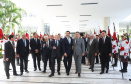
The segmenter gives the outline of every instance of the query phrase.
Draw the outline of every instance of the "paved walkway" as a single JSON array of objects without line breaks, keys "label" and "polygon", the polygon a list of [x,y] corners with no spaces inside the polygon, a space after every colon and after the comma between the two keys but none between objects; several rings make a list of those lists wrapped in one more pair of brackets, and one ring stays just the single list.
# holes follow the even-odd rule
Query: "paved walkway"
[{"label": "paved walkway", "polygon": [[[24,72],[23,76],[14,76],[12,75],[13,73],[11,69],[10,74],[10,79],[6,79],[5,72],[3,68],[3,63],[1,58],[0,61],[0,84],[33,84],[31,83],[36,84],[36,83],[41,84],[65,84],[69,83],[76,84],[131,84],[131,82],[127,80],[130,78],[131,78],[131,66],[129,63],[128,68],[128,73],[124,73],[124,79],[122,79],[121,74],[119,71],[120,67],[120,65],[113,70],[113,69],[110,65],[110,69],[108,74],[104,73],[106,74],[101,75],[99,74],[100,72],[100,64],[95,64],[94,72],[91,72],[88,68],[90,67],[88,66],[82,65],[82,73],[80,78],[78,78],[77,74],[73,74],[75,73],[75,68],[74,59],[73,62],[71,70],[70,76],[68,76],[66,75],[64,65],[62,61],[61,64],[61,73],[60,77],[56,72],[54,77],[50,78],[47,76],[49,75],[51,71],[50,72],[48,65],[47,68],[47,73],[42,73],[42,72],[38,70],[36,71],[32,71],[34,70],[33,66],[33,62],[31,56],[29,56],[29,66],[28,71],[29,69],[29,73],[26,73]],[[17,72],[19,75],[20,71],[20,68],[21,67],[17,66]],[[43,62],[41,62],[41,70],[43,67]]]}]

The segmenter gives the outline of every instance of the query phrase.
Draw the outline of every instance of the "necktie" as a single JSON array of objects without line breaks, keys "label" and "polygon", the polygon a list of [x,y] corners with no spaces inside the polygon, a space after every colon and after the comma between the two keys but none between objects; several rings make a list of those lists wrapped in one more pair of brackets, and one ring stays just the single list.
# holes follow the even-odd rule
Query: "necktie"
[{"label": "necktie", "polygon": [[56,43],[56,48],[58,45],[57,44],[57,40]]},{"label": "necktie", "polygon": [[103,39],[103,45],[104,43],[104,37]]},{"label": "necktie", "polygon": [[37,44],[37,39],[35,39],[35,40]]},{"label": "necktie", "polygon": [[24,40],[24,44],[26,48],[26,40]]},{"label": "necktie", "polygon": [[77,38],[76,41],[76,45],[78,41],[78,40]]},{"label": "necktie", "polygon": [[12,45],[14,49],[14,42],[12,42]]},{"label": "necktie", "polygon": [[46,42],[46,46],[48,47],[48,42]]},{"label": "necktie", "polygon": [[68,37],[68,41],[70,45],[70,39]]}]

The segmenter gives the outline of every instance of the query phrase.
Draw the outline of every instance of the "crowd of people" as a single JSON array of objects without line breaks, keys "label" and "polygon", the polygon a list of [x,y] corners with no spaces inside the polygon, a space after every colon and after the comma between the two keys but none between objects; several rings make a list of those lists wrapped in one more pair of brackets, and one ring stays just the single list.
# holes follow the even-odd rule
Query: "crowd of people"
[{"label": "crowd of people", "polygon": [[63,38],[62,39],[60,34],[53,36],[53,35],[41,37],[38,38],[38,36],[36,32],[33,33],[33,38],[30,39],[30,40],[26,38],[26,34],[23,34],[21,39],[20,36],[17,36],[17,40],[15,40],[15,36],[13,35],[5,35],[5,38],[2,43],[2,50],[4,67],[7,78],[8,80],[10,77],[9,71],[10,69],[10,64],[12,65],[13,71],[13,75],[18,76],[16,69],[15,60],[16,59],[17,65],[20,66],[20,74],[18,75],[22,76],[24,71],[28,73],[29,73],[28,68],[28,57],[30,53],[31,53],[33,61],[34,70],[35,72],[38,68],[40,72],[41,70],[41,61],[43,61],[43,73],[46,73],[47,64],[49,63],[49,68],[51,72],[49,76],[50,77],[54,76],[55,70],[55,60],[57,60],[57,71],[58,75],[61,75],[60,71],[62,61],[64,62],[65,70],[66,73],[69,77],[72,64],[72,58],[74,57],[76,72],[73,73],[78,74],[78,77],[82,76],[81,75],[81,66],[82,64],[88,66],[90,66],[91,71],[94,72],[94,64],[96,64],[100,63],[101,65],[101,69],[100,74],[108,73],[109,71],[109,62],[111,61],[111,57],[113,57],[114,62],[115,63],[111,65],[114,67],[117,67],[118,60],[120,59],[120,63],[124,65],[121,68],[120,72],[123,73],[127,72],[128,60],[130,52],[129,51],[131,47],[131,43],[129,40],[129,36],[127,39],[127,35],[122,35],[121,37],[122,41],[118,41],[118,39],[112,37],[112,38],[107,35],[105,30],[102,30],[99,35],[90,34],[85,34],[85,36],[81,33],[77,32],[75,33],[75,37],[71,37],[70,35],[70,31],[66,31],[65,37]]}]

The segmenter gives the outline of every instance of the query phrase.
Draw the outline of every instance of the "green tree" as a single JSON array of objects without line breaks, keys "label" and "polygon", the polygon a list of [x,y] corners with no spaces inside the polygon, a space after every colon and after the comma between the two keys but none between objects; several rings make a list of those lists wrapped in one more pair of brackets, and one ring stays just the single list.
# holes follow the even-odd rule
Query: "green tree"
[{"label": "green tree", "polygon": [[22,13],[27,13],[22,9],[17,7],[15,3],[14,3],[9,0],[0,0],[0,24],[2,25],[2,29],[7,33],[9,34],[10,30],[11,27],[13,31],[15,27],[15,25],[18,25],[20,29],[21,27],[22,29],[21,25]]}]

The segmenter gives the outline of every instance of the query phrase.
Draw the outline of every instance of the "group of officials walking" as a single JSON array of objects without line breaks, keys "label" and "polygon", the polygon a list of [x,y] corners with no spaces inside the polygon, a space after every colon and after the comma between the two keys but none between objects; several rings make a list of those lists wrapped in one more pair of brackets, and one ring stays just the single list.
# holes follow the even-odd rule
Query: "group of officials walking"
[{"label": "group of officials walking", "polygon": [[[101,66],[101,70],[100,74],[104,74],[106,68],[106,73],[108,73],[109,69],[109,64],[110,58],[112,55],[112,53],[116,63],[111,66],[117,66],[118,56],[118,49],[120,49],[120,57],[123,63],[123,68],[119,71],[123,72],[127,72],[127,67],[128,61],[127,59],[129,52],[128,53],[129,47],[129,43],[126,39],[125,36],[122,36],[122,42],[120,42],[120,46],[118,47],[116,40],[116,39],[108,37],[105,30],[103,30],[100,35],[96,35],[96,39],[95,36],[93,34],[89,35],[86,35],[86,37],[80,37],[80,33],[78,32],[75,33],[75,37],[74,38],[70,37],[70,31],[66,31],[66,36],[63,38],[60,37],[60,34],[54,36],[54,38],[53,39],[53,35],[43,37],[45,38],[43,39],[38,39],[37,36],[37,32],[33,33],[33,38],[29,40],[27,39],[26,38],[26,34],[23,34],[21,39],[17,40],[16,49],[16,54],[15,52],[15,48],[14,43],[15,37],[14,35],[10,35],[9,37],[9,41],[5,42],[4,48],[5,50],[4,58],[5,60],[5,70],[7,78],[8,79],[10,78],[9,69],[9,65],[12,64],[13,70],[13,74],[17,76],[18,75],[16,70],[15,61],[15,53],[20,59],[20,76],[23,75],[24,69],[25,71],[25,72],[29,73],[28,68],[28,57],[30,52],[32,54],[34,69],[35,72],[38,68],[40,72],[41,71],[40,62],[42,60],[44,64],[42,73],[43,72],[46,73],[46,70],[48,62],[49,60],[49,69],[51,70],[51,74],[48,76],[50,77],[54,76],[55,70],[55,61],[57,58],[57,71],[58,75],[61,75],[60,70],[61,63],[62,57],[64,62],[65,70],[67,75],[70,75],[70,73],[72,62],[72,56],[74,56],[76,72],[74,73],[79,75],[77,76],[80,77],[81,75],[81,64],[83,63],[88,65],[89,63],[91,71],[94,72],[94,68],[95,58],[98,64],[100,59]],[[85,61],[85,56],[87,59],[87,61]],[[36,62],[37,60],[37,64]]]}]

